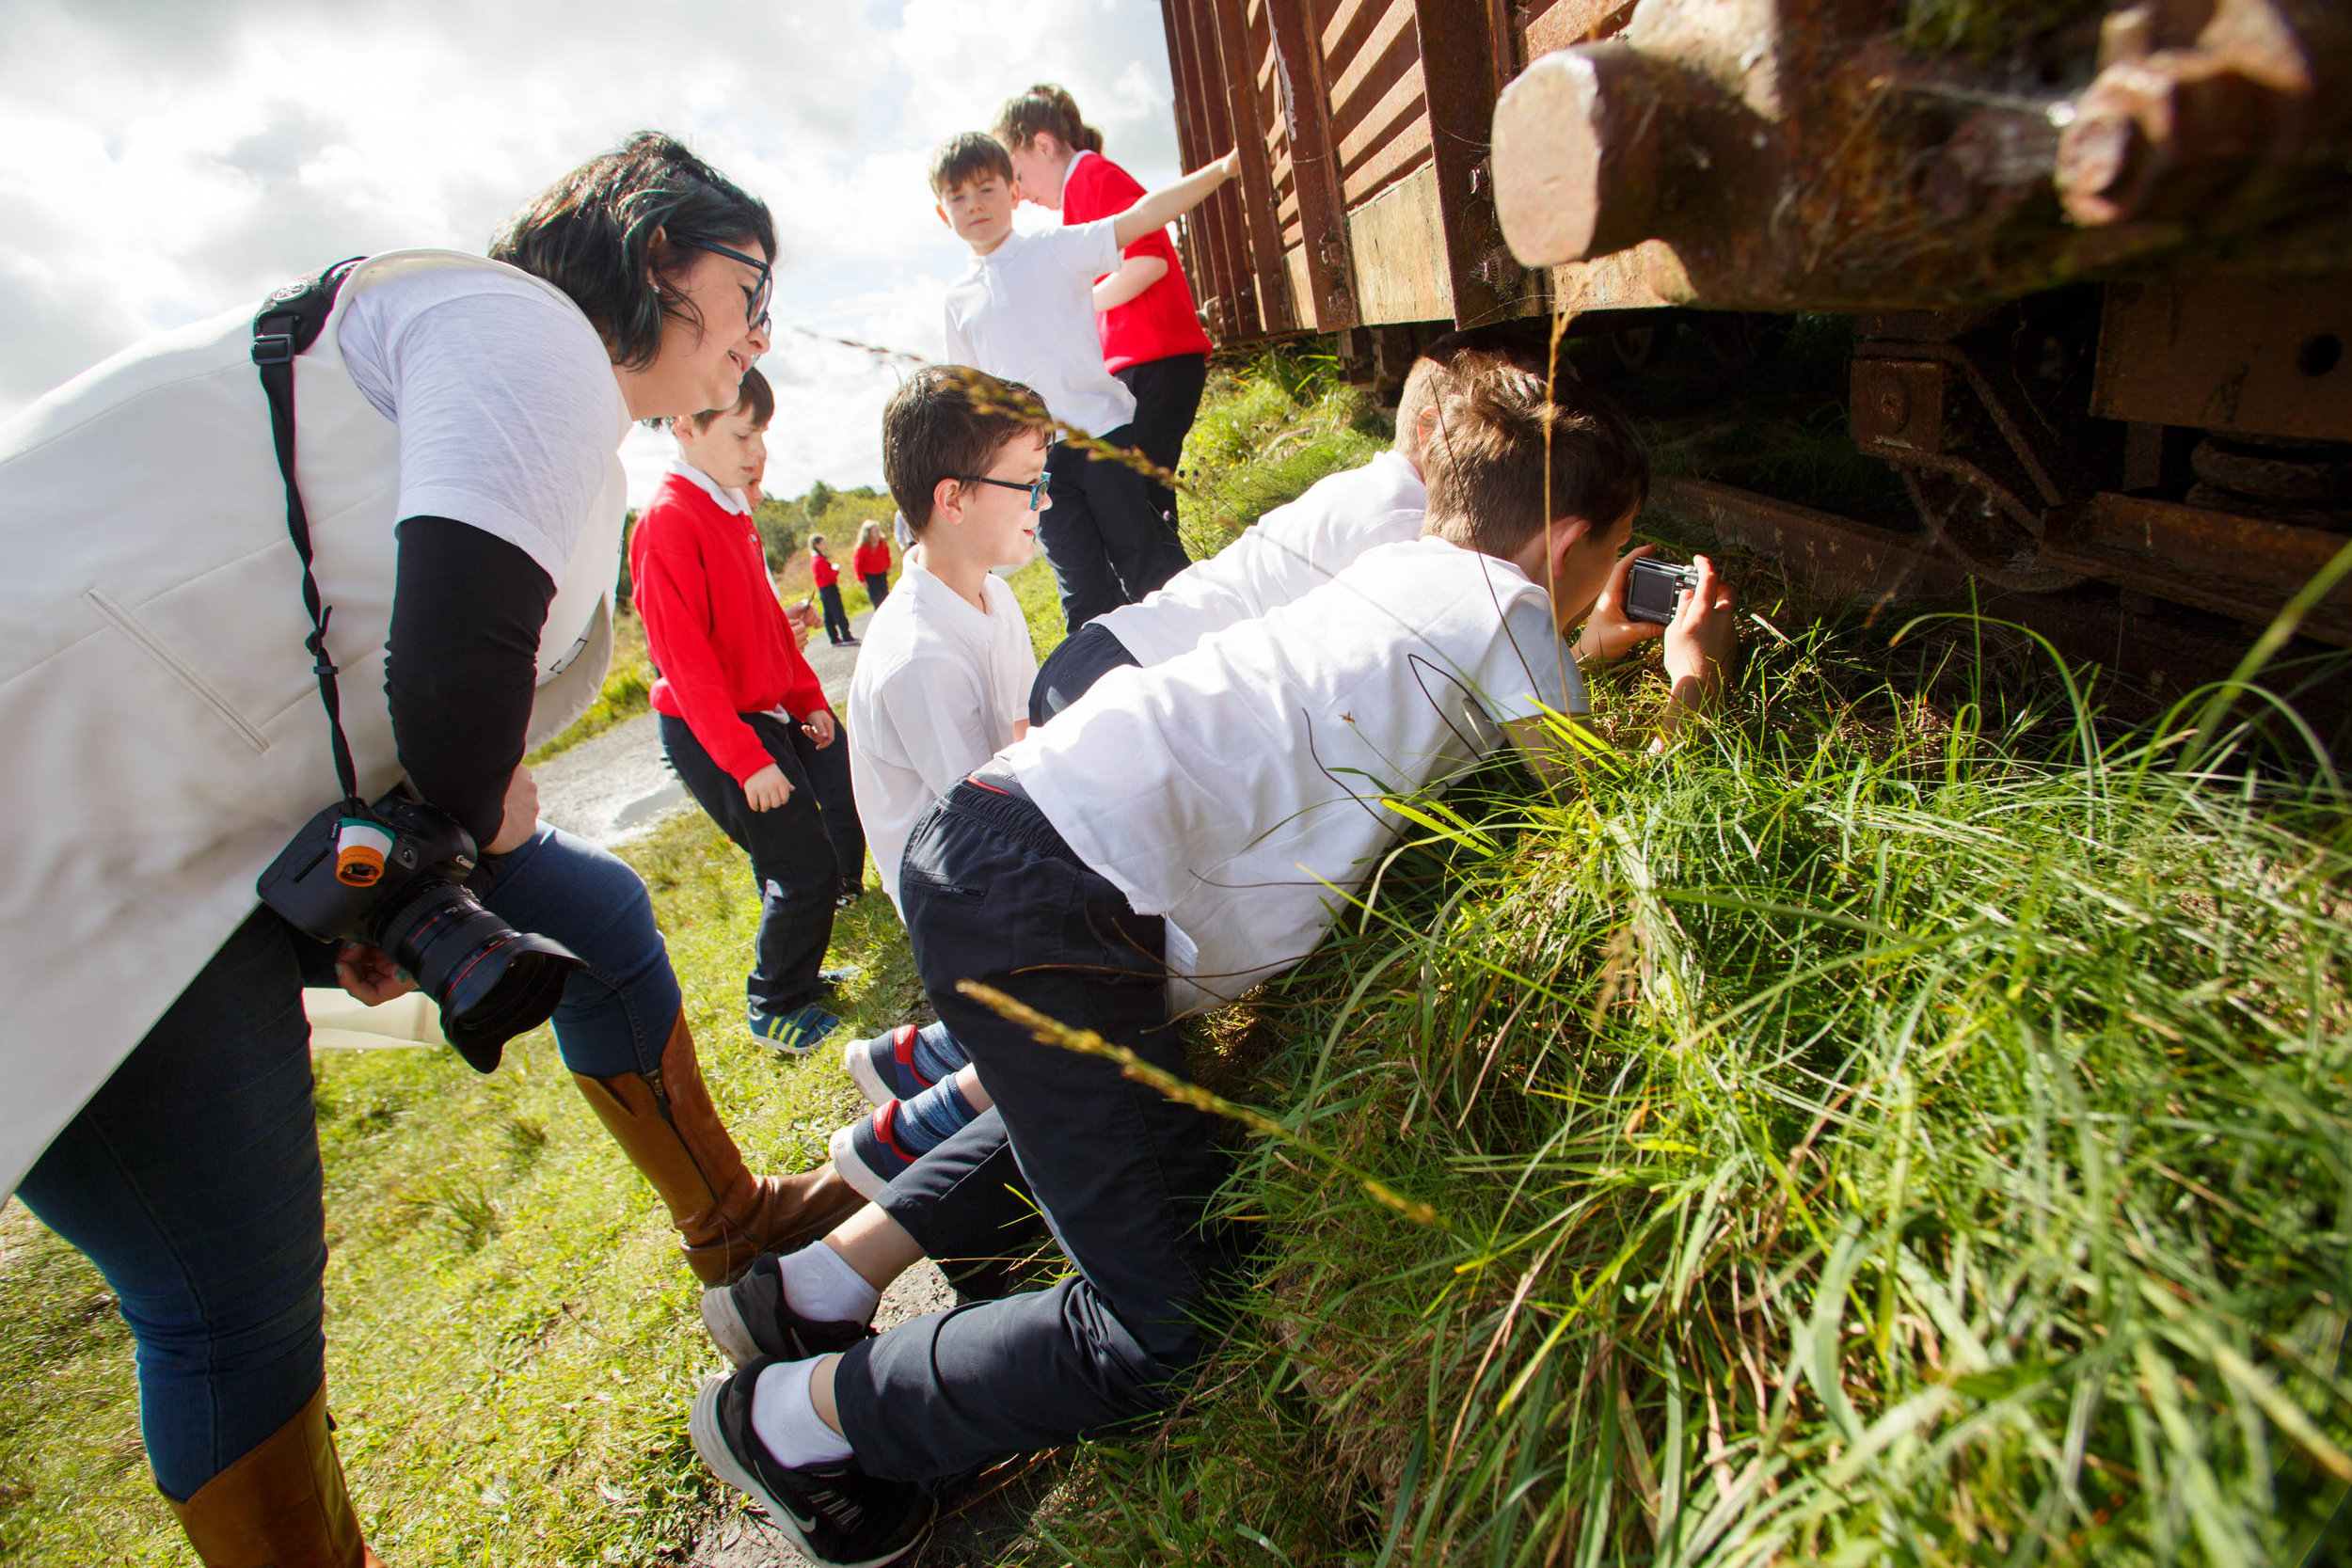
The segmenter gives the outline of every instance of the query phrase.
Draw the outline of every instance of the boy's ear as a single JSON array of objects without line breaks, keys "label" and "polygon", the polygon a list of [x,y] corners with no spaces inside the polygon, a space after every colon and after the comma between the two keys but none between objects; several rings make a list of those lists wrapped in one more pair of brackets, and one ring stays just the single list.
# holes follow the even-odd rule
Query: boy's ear
[{"label": "boy's ear", "polygon": [[952,478],[943,478],[935,483],[932,496],[931,522],[960,522],[962,507],[962,492],[961,483]]}]

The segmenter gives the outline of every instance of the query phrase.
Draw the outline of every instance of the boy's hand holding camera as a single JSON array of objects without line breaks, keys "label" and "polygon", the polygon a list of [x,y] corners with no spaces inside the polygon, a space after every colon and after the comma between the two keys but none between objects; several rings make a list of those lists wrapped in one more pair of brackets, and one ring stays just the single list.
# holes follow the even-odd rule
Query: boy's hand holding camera
[{"label": "boy's hand holding camera", "polygon": [[1736,597],[1708,557],[1693,556],[1696,582],[1683,593],[1671,624],[1664,628],[1663,658],[1675,699],[1664,716],[1654,749],[1662,749],[1686,711],[1698,712],[1713,703],[1735,644]]}]

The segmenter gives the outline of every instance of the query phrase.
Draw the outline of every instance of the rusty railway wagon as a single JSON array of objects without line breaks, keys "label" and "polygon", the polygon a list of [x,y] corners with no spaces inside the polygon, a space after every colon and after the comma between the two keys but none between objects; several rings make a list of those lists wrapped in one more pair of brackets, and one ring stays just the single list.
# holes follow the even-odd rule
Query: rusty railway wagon
[{"label": "rusty railway wagon", "polygon": [[[1667,499],[1707,514],[1720,531],[1852,588],[1947,593],[1978,578],[2017,612],[2118,663],[2170,664],[2175,681],[2207,676],[2344,545],[2352,520],[2352,0],[1163,0],[1182,153],[1192,167],[1239,144],[1242,178],[1192,215],[1181,243],[1215,336],[1232,348],[1325,333],[1352,368],[1389,381],[1431,331],[1541,316],[1610,339],[1633,363],[1662,323],[1733,355],[1756,324],[1801,314],[1849,317],[1853,343],[1845,400],[1851,440],[1901,476],[1907,514],[1866,522],[1721,484],[1681,480]],[[2307,636],[2352,646],[2352,584],[2304,621]]]}]

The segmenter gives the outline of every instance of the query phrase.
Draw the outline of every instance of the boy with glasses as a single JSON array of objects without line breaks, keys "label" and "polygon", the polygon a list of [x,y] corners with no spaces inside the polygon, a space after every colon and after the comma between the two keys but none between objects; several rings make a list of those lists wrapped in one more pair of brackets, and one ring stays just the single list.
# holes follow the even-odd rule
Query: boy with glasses
[{"label": "boy with glasses", "polygon": [[[899,585],[870,617],[849,694],[851,771],[859,814],[889,898],[898,905],[901,852],[914,824],[960,780],[1027,731],[1025,710],[1037,666],[1023,610],[994,569],[1026,563],[1047,508],[1049,429],[1004,410],[1035,399],[1032,391],[957,366],[918,371],[895,395],[882,415],[884,476],[919,550],[910,550]],[[922,1029],[911,1024],[845,1047],[849,1073],[877,1109],[835,1134],[831,1149],[839,1175],[867,1197],[991,1104],[959,1045],[935,1022]]]}]

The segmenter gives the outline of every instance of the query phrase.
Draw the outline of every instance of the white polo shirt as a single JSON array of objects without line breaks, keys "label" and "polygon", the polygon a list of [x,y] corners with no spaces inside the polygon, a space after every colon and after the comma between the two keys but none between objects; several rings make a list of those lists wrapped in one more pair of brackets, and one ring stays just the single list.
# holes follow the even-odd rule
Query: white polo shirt
[{"label": "white polo shirt", "polygon": [[[1152,667],[1120,667],[1004,753],[1025,792],[1080,858],[1121,890],[1137,912],[1167,916],[1169,967],[1209,998],[1229,998],[1303,958],[1328,927],[1336,899],[1368,874],[1403,822],[1383,801],[1438,787],[1502,741],[1502,724],[1549,709],[1580,712],[1587,705],[1571,655],[1553,626],[1548,594],[1514,565],[1435,537],[1372,549],[1328,583],[1262,616],[1210,634],[1190,651]],[[1179,986],[1178,1006],[1202,999]]]},{"label": "white polo shirt", "polygon": [[984,578],[985,613],[918,564],[909,563],[899,582],[867,622],[847,704],[853,790],[857,812],[889,897],[898,906],[903,848],[916,820],[954,784],[1013,741],[1015,722],[1025,721],[1037,666],[1025,620],[1013,592],[993,573]]},{"label": "white polo shirt", "polygon": [[1330,581],[1369,549],[1419,538],[1427,507],[1423,480],[1409,462],[1391,448],[1356,468],[1327,476],[1293,501],[1274,509],[1216,554],[1189,567],[1141,601],[1111,611],[1100,621],[1142,665],[1155,665],[1186,651],[1210,633],[1263,614]]},{"label": "white polo shirt", "polygon": [[949,286],[946,307],[947,358],[1033,388],[1054,417],[1097,437],[1133,420],[1134,395],[1106,370],[1092,299],[1092,282],[1121,264],[1113,217],[1027,234],[1013,231],[988,256],[974,256],[968,268]]}]

